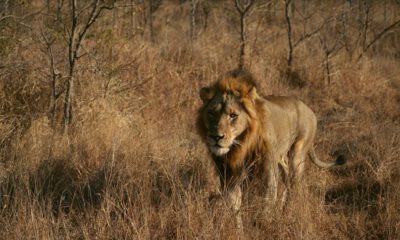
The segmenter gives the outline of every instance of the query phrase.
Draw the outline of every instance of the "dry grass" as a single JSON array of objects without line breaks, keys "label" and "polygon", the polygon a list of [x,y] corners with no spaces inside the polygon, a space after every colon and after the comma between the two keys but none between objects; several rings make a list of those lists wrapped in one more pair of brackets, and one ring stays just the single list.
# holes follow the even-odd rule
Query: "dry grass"
[{"label": "dry grass", "polygon": [[[0,96],[0,239],[237,239],[232,213],[227,207],[213,208],[208,202],[209,193],[216,188],[216,183],[210,174],[212,167],[205,147],[196,133],[195,118],[200,102],[197,91],[237,64],[238,35],[234,24],[237,20],[232,4],[217,2],[211,12],[207,30],[201,31],[195,41],[189,41],[189,3],[180,8],[173,2],[165,1],[157,11],[155,17],[156,44],[152,44],[138,35],[130,38],[128,32],[130,26],[123,10],[119,10],[118,21],[112,25],[112,13],[105,14],[91,31],[84,45],[88,54],[79,60],[73,122],[66,136],[51,128],[49,111],[50,91],[48,80],[48,62],[41,43],[32,32],[10,20],[0,22],[1,33]],[[400,100],[398,84],[399,49],[394,36],[382,39],[385,55],[379,55],[379,46],[357,62],[343,50],[331,60],[333,72],[331,85],[324,84],[323,55],[317,39],[310,39],[295,51],[296,73],[307,83],[303,89],[292,89],[281,80],[285,66],[286,42],[282,8],[278,3],[276,19],[268,24],[259,18],[261,13],[256,11],[249,18],[248,66],[259,80],[261,92],[265,94],[294,95],[302,99],[315,110],[319,119],[319,130],[316,147],[321,159],[329,160],[336,153],[346,154],[349,165],[336,170],[324,171],[308,163],[303,188],[290,201],[285,211],[277,210],[266,216],[262,215],[262,196],[254,194],[255,184],[249,183],[246,189],[242,214],[245,238],[254,239],[400,239]],[[60,71],[65,71],[65,43],[61,40],[54,48]],[[39,29],[41,19],[34,16],[23,21]],[[15,6],[22,15],[31,9],[24,6]],[[41,1],[32,1],[30,8],[39,10]],[[55,117],[61,122],[61,110]],[[62,103],[60,98],[58,104],[61,109]]]}]

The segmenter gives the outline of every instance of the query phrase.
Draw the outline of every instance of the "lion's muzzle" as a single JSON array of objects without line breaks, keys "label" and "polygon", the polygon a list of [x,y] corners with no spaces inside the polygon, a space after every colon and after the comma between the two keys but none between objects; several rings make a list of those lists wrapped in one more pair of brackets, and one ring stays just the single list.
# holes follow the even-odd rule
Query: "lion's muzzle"
[{"label": "lion's muzzle", "polygon": [[227,139],[225,134],[209,134],[208,137],[208,141],[209,147],[212,153],[216,155],[216,156],[220,156],[224,155],[228,153],[230,149],[231,143],[229,143],[228,139]]}]

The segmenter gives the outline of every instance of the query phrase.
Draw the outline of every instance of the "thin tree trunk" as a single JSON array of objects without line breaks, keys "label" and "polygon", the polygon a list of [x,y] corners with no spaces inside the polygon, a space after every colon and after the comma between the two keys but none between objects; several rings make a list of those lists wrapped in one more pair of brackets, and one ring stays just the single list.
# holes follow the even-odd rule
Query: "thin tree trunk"
[{"label": "thin tree trunk", "polygon": [[343,21],[342,21],[344,45],[346,51],[349,55],[350,59],[352,56],[351,47],[349,43],[349,37],[348,26],[348,22],[350,22],[351,6],[351,2],[350,2],[347,0],[345,0],[342,13],[343,15]]},{"label": "thin tree trunk", "polygon": [[325,53],[325,66],[326,76],[327,84],[329,85],[331,84],[330,71],[329,58],[329,54],[327,53]]},{"label": "thin tree trunk", "polygon": [[209,9],[209,7],[207,6],[205,7],[203,7],[204,15],[204,27],[203,27],[205,31],[207,29],[208,25]]},{"label": "thin tree trunk", "polygon": [[60,20],[61,18],[62,9],[63,5],[63,0],[57,0],[57,8],[56,12],[57,20]]},{"label": "thin tree trunk", "polygon": [[133,0],[130,0],[130,25],[131,29],[130,30],[130,34],[129,34],[131,38],[134,36],[134,28],[135,30],[134,21],[135,23],[134,18],[134,5]]},{"label": "thin tree trunk", "polygon": [[9,0],[5,0],[4,5],[4,15],[8,15],[9,13]]},{"label": "thin tree trunk", "polygon": [[236,0],[235,3],[236,8],[240,15],[240,51],[238,68],[241,69],[244,67],[245,46],[245,17],[247,13],[255,1],[254,0],[250,0],[247,2],[243,3],[242,7],[238,0]]},{"label": "thin tree trunk", "polygon": [[368,30],[369,24],[369,13],[370,7],[368,3],[368,0],[364,0],[363,4],[364,8],[364,15],[363,30],[362,47],[364,52],[365,47],[366,49],[367,37]]},{"label": "thin tree trunk", "polygon": [[265,20],[266,18],[266,23],[269,24],[271,24],[272,20],[272,15],[274,10],[273,7],[273,3],[271,2],[270,1],[267,5],[266,15]]},{"label": "thin tree trunk", "polygon": [[245,46],[245,38],[244,33],[245,35],[244,28],[244,14],[242,13],[240,17],[240,29],[241,33],[240,42],[240,51],[239,64],[239,68],[243,68],[244,64]]},{"label": "thin tree trunk", "polygon": [[51,108],[50,112],[51,114],[51,127],[55,128],[55,124],[56,106],[57,95],[56,90],[56,78],[53,77],[52,82],[52,91]]},{"label": "thin tree trunk", "polygon": [[74,69],[74,66],[70,66],[70,70],[66,88],[66,91],[64,103],[64,125],[65,129],[71,122],[72,118],[72,102],[74,94],[73,89],[74,91],[74,77],[73,73]]},{"label": "thin tree trunk", "polygon": [[288,45],[287,64],[288,69],[290,70],[292,66],[293,54],[292,32],[292,28],[290,16],[291,0],[285,0],[285,15],[287,26],[287,31]]},{"label": "thin tree trunk", "polygon": [[47,13],[50,14],[51,10],[51,0],[47,0],[46,6],[47,8]]},{"label": "thin tree trunk", "polygon": [[51,86],[52,90],[51,109],[51,127],[53,127],[54,129],[55,123],[56,107],[56,103],[58,96],[57,97],[56,87],[56,83],[57,77],[54,66],[54,59],[52,51],[51,46],[49,46],[50,62],[50,69],[52,76]]},{"label": "thin tree trunk", "polygon": [[197,1],[199,0],[192,0],[191,3],[192,3],[191,16],[191,38],[194,39],[195,37],[195,31],[196,19],[196,15]]},{"label": "thin tree trunk", "polygon": [[153,22],[153,1],[151,0],[149,0],[149,23],[150,39],[152,43],[154,43],[154,39]]},{"label": "thin tree trunk", "polygon": [[72,118],[72,106],[71,102],[73,98],[74,77],[73,75],[70,75],[68,80],[67,83],[65,98],[64,107],[64,125],[65,129],[71,122]]},{"label": "thin tree trunk", "polygon": [[64,104],[64,130],[66,131],[67,126],[70,124],[71,120],[72,105],[71,102],[73,98],[74,75],[74,70],[78,45],[75,41],[76,41],[77,19],[76,12],[77,0],[71,0],[72,14],[72,23],[70,35],[69,40],[68,50],[69,66],[69,73],[66,85],[66,90]]},{"label": "thin tree trunk", "polygon": [[387,21],[387,0],[384,0],[384,13],[383,11],[384,19],[384,25],[386,25]]},{"label": "thin tree trunk", "polygon": [[118,15],[118,9],[116,8],[115,7],[112,11],[112,24],[115,29],[117,21]]},{"label": "thin tree trunk", "polygon": [[142,12],[141,10],[142,16],[142,26],[141,31],[142,29],[141,33],[143,39],[145,37],[145,33],[147,26],[147,11],[146,4],[144,0],[141,0],[142,8]]}]

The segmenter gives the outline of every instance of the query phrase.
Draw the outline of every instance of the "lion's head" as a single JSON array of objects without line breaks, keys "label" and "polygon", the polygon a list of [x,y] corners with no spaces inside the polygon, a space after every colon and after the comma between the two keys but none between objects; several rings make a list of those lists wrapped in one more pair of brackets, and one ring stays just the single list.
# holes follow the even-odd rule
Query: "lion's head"
[{"label": "lion's head", "polygon": [[227,154],[233,149],[240,148],[245,139],[248,129],[252,127],[254,121],[257,116],[255,109],[255,101],[257,97],[256,87],[254,79],[248,71],[244,70],[235,70],[230,72],[214,84],[208,87],[201,88],[200,96],[203,101],[203,106],[200,113],[200,121],[202,125],[202,134],[206,141],[211,152],[217,156],[223,156]]}]

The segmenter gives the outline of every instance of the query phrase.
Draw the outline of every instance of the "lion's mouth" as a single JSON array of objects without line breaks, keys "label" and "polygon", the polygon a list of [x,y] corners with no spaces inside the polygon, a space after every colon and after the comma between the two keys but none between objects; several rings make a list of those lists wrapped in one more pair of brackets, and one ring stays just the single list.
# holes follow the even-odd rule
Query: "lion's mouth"
[{"label": "lion's mouth", "polygon": [[220,144],[215,144],[210,147],[211,152],[215,154],[217,156],[222,156],[228,153],[230,149],[229,147],[225,147],[218,145]]}]

